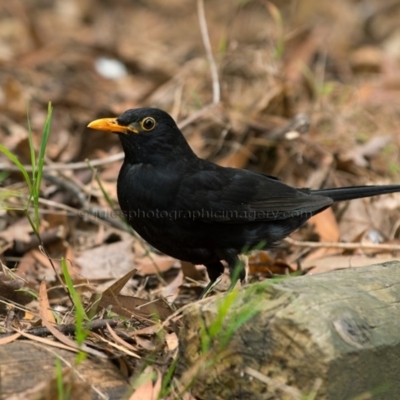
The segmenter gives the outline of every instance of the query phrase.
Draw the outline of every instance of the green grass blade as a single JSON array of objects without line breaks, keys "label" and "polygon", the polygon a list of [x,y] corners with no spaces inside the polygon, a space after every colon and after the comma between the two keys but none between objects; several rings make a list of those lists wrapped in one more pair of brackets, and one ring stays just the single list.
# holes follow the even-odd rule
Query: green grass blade
[{"label": "green grass blade", "polygon": [[25,168],[14,154],[13,154],[2,145],[0,143],[0,151],[15,164],[23,175],[28,186],[29,191],[31,192],[32,190],[32,183],[28,173]]},{"label": "green grass blade", "polygon": [[37,178],[38,186],[40,186],[40,183],[42,178],[44,163],[46,147],[47,145],[50,132],[50,128],[53,109],[51,104],[49,101],[48,107],[48,111],[43,131],[43,135],[39,151],[38,159]]},{"label": "green grass blade", "polygon": [[[70,275],[67,266],[66,260],[63,257],[61,260],[61,266],[66,285],[73,302],[75,309],[75,337],[78,344],[82,345],[86,339],[88,334],[87,330],[84,326],[84,322],[89,319],[88,318],[80,297],[74,286]],[[78,365],[86,358],[87,354],[83,351],[79,351],[74,362]]]},{"label": "green grass blade", "polygon": [[62,270],[67,287],[75,306],[76,310],[76,314],[82,316],[83,319],[88,319],[81,300],[79,295],[74,286],[70,275],[67,266],[66,261],[63,257],[61,260],[61,264]]},{"label": "green grass blade", "polygon": [[[32,173],[33,184],[30,199],[34,200],[33,201],[34,211],[34,224],[37,231],[39,231],[40,220],[39,215],[39,207],[40,187],[42,179],[46,149],[50,132],[50,127],[53,109],[49,101],[48,107],[48,111],[43,131],[43,135],[41,140],[39,152],[37,160],[37,167]],[[35,158],[33,147],[33,142],[30,141],[31,151],[31,157]],[[32,165],[36,162],[32,161]]]},{"label": "green grass blade", "polygon": [[33,135],[30,122],[29,109],[29,105],[28,103],[27,112],[27,118],[28,136],[30,155],[30,157],[32,169],[32,178],[33,182],[35,180],[36,170],[36,157],[33,142]]}]

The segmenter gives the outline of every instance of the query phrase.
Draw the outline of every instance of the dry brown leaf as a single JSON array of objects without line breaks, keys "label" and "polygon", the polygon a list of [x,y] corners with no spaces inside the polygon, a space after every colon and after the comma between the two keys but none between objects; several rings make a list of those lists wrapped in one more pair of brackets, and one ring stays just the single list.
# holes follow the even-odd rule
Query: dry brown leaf
[{"label": "dry brown leaf", "polygon": [[117,296],[128,282],[135,274],[137,271],[136,267],[123,276],[110,286],[103,292],[103,295],[110,296]]},{"label": "dry brown leaf", "polygon": [[27,275],[33,271],[35,270],[36,259],[34,257],[32,253],[33,250],[29,250],[31,251],[26,252],[21,258],[19,262],[17,272],[16,270],[16,275],[23,277]]},{"label": "dry brown leaf", "polygon": [[177,297],[179,293],[179,287],[182,285],[183,281],[183,272],[180,270],[176,277],[167,285],[163,287],[161,291],[162,297],[166,299],[169,304],[173,303]]},{"label": "dry brown leaf", "polygon": [[170,315],[171,309],[163,302],[161,300],[153,302],[136,297],[130,296],[124,296],[119,293],[136,272],[138,270],[134,269],[130,271],[109,287],[101,294],[101,298],[99,300],[97,294],[94,294],[91,299],[91,304],[97,307],[110,310],[117,314],[129,318],[136,315],[148,318],[155,318],[153,317],[164,319]]},{"label": "dry brown leaf", "polygon": [[358,72],[363,71],[371,73],[372,72],[376,73],[380,71],[384,57],[383,51],[378,46],[366,45],[351,52],[349,59],[351,66],[354,70]]},{"label": "dry brown leaf", "polygon": [[118,242],[106,245],[102,245],[93,249],[87,250],[80,253],[76,258],[77,265],[81,268],[81,272],[84,277],[90,280],[97,280],[114,279],[132,270],[134,263],[134,255],[132,249],[134,238],[130,238]]},{"label": "dry brown leaf", "polygon": [[18,240],[25,243],[29,243],[31,239],[32,229],[27,218],[22,218],[11,225],[6,229],[0,232],[0,238],[2,238],[8,243]]},{"label": "dry brown leaf", "polygon": [[181,269],[185,278],[188,278],[197,281],[203,280],[204,278],[204,274],[202,274],[200,270],[193,264],[189,262],[183,261],[181,261]]},{"label": "dry brown leaf", "polygon": [[326,242],[337,242],[340,237],[339,228],[337,223],[336,218],[331,208],[329,208],[309,219],[309,224],[313,225],[315,231],[319,236],[321,241]]},{"label": "dry brown leaf", "polygon": [[[96,158],[101,162],[122,149],[116,135],[84,131],[90,119],[116,115],[128,108],[157,106],[169,111],[179,121],[197,115],[185,128],[184,132],[197,154],[209,159],[219,153],[214,150],[232,148],[220,163],[278,175],[293,186],[318,188],[327,185],[356,185],[385,175],[395,182],[400,142],[398,135],[400,100],[398,6],[373,0],[367,14],[360,12],[360,2],[319,2],[315,0],[297,1],[294,14],[292,2],[274,2],[273,21],[264,2],[206,2],[206,15],[213,52],[217,58],[222,105],[204,112],[212,100],[213,83],[200,32],[192,27],[198,25],[196,8],[179,0],[153,0],[149,2],[128,2],[113,8],[118,18],[118,27],[109,17],[109,2],[67,2],[48,2],[44,8],[39,1],[10,3],[4,10],[0,33],[0,58],[4,67],[0,79],[0,143],[17,155],[21,162],[29,163],[29,149],[26,125],[26,99],[33,98],[30,114],[35,150],[39,147],[49,97],[56,105],[46,159],[45,173],[50,172],[52,162],[81,161]],[[131,246],[111,248],[104,244],[109,237],[110,227],[101,221],[83,222],[77,210],[70,209],[62,226],[71,226],[64,248],[86,250],[92,242],[103,248],[97,255],[89,252],[83,260],[84,276],[90,279],[116,279],[138,265],[146,276],[169,270],[176,262],[155,254],[153,261]],[[352,241],[377,231],[384,238],[397,238],[399,230],[398,200],[389,204],[395,196],[383,196],[377,201],[365,201],[366,213],[350,207],[346,211],[343,203],[336,205],[341,238]],[[4,256],[9,266],[17,258],[18,274],[23,274],[34,291],[42,279],[55,279],[45,257],[32,258],[30,253],[15,244],[21,233],[16,230],[5,235]],[[313,116],[313,129],[294,144],[276,142],[270,149],[270,118],[285,121],[299,111]],[[68,193],[57,183],[44,179],[41,186],[41,197],[76,207],[74,193]],[[122,78],[104,78],[95,63],[106,54],[123,65],[132,73]],[[109,195],[116,199],[116,183],[120,162],[100,166],[98,173]],[[181,274],[165,288],[154,278],[142,292],[163,293],[170,301],[178,292]],[[250,264],[251,272],[276,273],[287,268],[274,259]],[[355,146],[359,138],[382,136],[394,131],[391,143],[382,151],[382,145]],[[113,290],[109,305],[119,307],[130,315],[141,302],[128,301],[128,312],[118,290]],[[169,399],[194,400],[190,393],[184,393],[195,372],[182,384],[171,385],[177,390]],[[326,221],[315,228],[323,241],[336,241],[332,234],[336,229]],[[1,182],[26,192],[25,185],[19,172],[12,172]],[[58,206],[41,204],[41,217],[49,222],[49,226],[42,225],[42,233],[57,223],[46,215],[58,211]],[[342,264],[329,256],[329,263],[322,268],[325,259],[313,261],[310,256],[305,264],[328,270]],[[1,228],[11,227],[20,214],[12,210],[1,214]],[[63,292],[54,287],[52,302],[68,312]],[[95,183],[89,206],[107,205]],[[151,351],[155,338],[151,336],[140,342],[141,350]],[[183,274],[197,280],[204,279],[197,269],[186,270],[182,267]],[[71,172],[85,191],[88,181],[81,180],[80,173],[89,173],[88,169]],[[154,336],[161,326],[155,325],[140,332]],[[265,130],[249,123],[267,120]],[[296,247],[294,252],[301,257],[310,250]],[[320,162],[327,153],[332,158],[329,166]],[[254,134],[259,141],[252,141],[253,148],[248,148],[246,142]],[[20,243],[27,243],[33,236],[30,229]],[[356,165],[365,165],[369,157],[374,157],[367,169]],[[243,143],[247,154],[234,147]],[[11,163],[0,154],[0,164]],[[230,116],[232,112],[238,114],[237,124]],[[33,304],[32,313],[37,315],[37,305]],[[224,128],[229,128],[229,136],[224,137]],[[183,295],[178,304],[189,300]],[[11,205],[21,200],[10,198]],[[342,154],[350,158],[343,163]],[[159,284],[153,292],[152,282]],[[53,256],[63,253],[49,251]]]},{"label": "dry brown leaf", "polygon": [[98,303],[99,307],[110,310],[113,312],[126,318],[131,318],[135,316],[139,316],[151,319],[159,319],[163,320],[173,313],[171,310],[163,301],[159,300],[152,302],[137,297],[118,295],[117,296],[111,295],[103,294]]},{"label": "dry brown leaf", "polygon": [[[158,370],[153,367],[147,367],[143,372],[138,379],[141,382],[134,392],[129,398],[129,400],[158,400],[159,396],[161,390],[162,376]],[[156,376],[155,382],[153,384],[154,376],[155,374]]]},{"label": "dry brown leaf", "polygon": [[64,227],[65,231],[65,235],[66,237],[69,231],[68,218],[66,214],[64,213],[50,213],[45,216],[45,219],[47,223],[46,229],[50,229],[60,227],[60,226]]},{"label": "dry brown leaf", "polygon": [[39,293],[39,311],[43,326],[45,326],[52,334],[52,335],[62,343],[73,348],[78,349],[78,345],[72,340],[66,336],[57,329],[52,325],[47,318],[49,310],[45,307],[48,303],[47,293],[46,286],[44,281],[41,282]]},{"label": "dry brown leaf", "polygon": [[289,272],[293,271],[292,267],[288,264],[281,260],[272,259],[268,253],[268,252],[263,251],[259,251],[254,253],[250,256],[248,260],[249,270],[249,274],[252,275],[260,274],[267,275],[284,275]]},{"label": "dry brown leaf", "polygon": [[[55,274],[53,269],[47,256],[43,254],[39,249],[33,249],[24,254],[24,255],[21,259],[17,269],[16,274],[30,281],[35,280],[44,280],[47,282],[54,281]],[[57,259],[52,259],[53,265],[54,263],[56,269],[60,270],[60,265],[59,258],[55,258]],[[70,268],[69,269],[71,272],[72,276],[76,276],[76,272]]]},{"label": "dry brown leaf", "polygon": [[178,337],[175,332],[170,333],[166,334],[165,340],[169,351],[173,351],[177,349],[179,344],[179,340]]},{"label": "dry brown leaf", "polygon": [[342,215],[340,223],[340,236],[343,241],[349,242],[353,242],[364,235],[368,230],[372,228],[380,230],[385,224],[386,226],[388,221],[387,219],[388,215],[386,210],[375,207],[372,213],[369,205],[371,205],[371,199],[355,199],[348,203]]},{"label": "dry brown leaf", "polygon": [[[47,318],[48,314],[48,309],[45,307],[48,303],[46,285],[44,281],[42,281],[40,286],[39,293],[39,312],[42,323],[60,343],[66,346],[77,351],[81,350],[85,352],[94,356],[100,357],[104,357],[103,354],[83,344],[80,346],[74,341],[65,335],[54,326]],[[26,334],[23,335],[26,336]]]},{"label": "dry brown leaf", "polygon": [[18,144],[21,140],[25,140],[27,138],[28,134],[25,123],[17,123],[10,117],[2,113],[0,116],[0,133],[2,140],[2,145],[11,151],[14,151]]},{"label": "dry brown leaf", "polygon": [[[322,212],[310,218],[309,223],[314,226],[314,230],[319,236],[321,242],[338,242],[340,238],[339,227],[332,209],[328,208]],[[308,255],[306,259],[311,259],[309,260],[320,258],[325,255],[337,253],[337,249],[324,248],[320,248],[313,252]]]},{"label": "dry brown leaf", "polygon": [[146,276],[148,275],[152,275],[165,272],[170,270],[176,263],[176,259],[169,256],[157,254],[153,253],[148,254],[150,255],[139,258],[135,258],[135,265],[138,270],[142,274]]},{"label": "dry brown leaf", "polygon": [[136,330],[130,333],[134,337],[141,335],[146,336],[151,336],[157,334],[160,330],[162,326],[158,323],[155,323],[155,324],[142,328]]},{"label": "dry brown leaf", "polygon": [[47,294],[46,284],[43,280],[40,285],[39,294],[39,309],[42,320],[42,325],[46,326],[45,323],[47,322],[51,324],[55,324],[57,322],[56,321],[52,312],[51,309]]},{"label": "dry brown leaf", "polygon": [[135,335],[135,340],[138,345],[139,346],[143,349],[147,350],[148,351],[154,351],[156,348],[156,344],[151,340],[145,339],[138,335]]},{"label": "dry brown leaf", "polygon": [[[39,250],[35,249],[34,248],[31,252],[31,253],[35,260],[43,266],[51,270],[52,272],[52,265],[47,255],[43,254],[43,252]],[[52,262],[56,269],[56,270],[60,271],[61,269],[61,265],[58,259],[52,259]]]},{"label": "dry brown leaf", "polygon": [[162,255],[151,252],[149,252],[148,245],[139,240],[134,241],[135,262],[135,266],[140,272],[142,274],[146,276],[165,272],[169,270],[175,265],[176,259],[166,255]]}]

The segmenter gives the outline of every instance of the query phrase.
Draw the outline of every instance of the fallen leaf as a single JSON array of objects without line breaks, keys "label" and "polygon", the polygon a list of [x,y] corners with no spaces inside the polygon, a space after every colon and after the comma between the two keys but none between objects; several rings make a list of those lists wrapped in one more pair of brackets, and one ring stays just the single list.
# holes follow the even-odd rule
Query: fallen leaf
[{"label": "fallen leaf", "polygon": [[153,367],[147,367],[139,377],[138,376],[139,386],[135,390],[133,394],[129,398],[129,400],[158,400],[161,389],[162,377],[161,372]]},{"label": "fallen leaf", "polygon": [[278,260],[271,258],[267,251],[259,251],[254,253],[250,256],[248,260],[249,270],[249,274],[252,275],[261,274],[269,276],[278,275],[284,275],[288,273],[293,271],[290,265],[281,260]]},{"label": "fallen leaf", "polygon": [[[313,216],[309,219],[308,223],[314,227],[314,231],[318,234],[321,242],[338,242],[340,238],[339,226],[337,222],[334,214],[332,208],[328,208],[322,212]],[[325,248],[320,248],[308,254],[307,259],[313,259],[320,258],[326,255],[330,254],[337,253],[337,249]]]},{"label": "fallen leaf", "polygon": [[110,296],[117,296],[128,282],[134,276],[137,271],[136,267],[123,276],[110,286],[103,292],[103,295]]},{"label": "fallen leaf", "polygon": [[165,298],[168,303],[171,304],[174,302],[177,297],[179,293],[179,287],[182,285],[184,276],[183,277],[183,272],[180,270],[176,277],[167,285],[162,288],[161,293],[163,298]]},{"label": "fallen leaf", "polygon": [[151,302],[147,300],[131,296],[115,295],[117,296],[104,294],[98,302],[99,307],[110,310],[113,312],[126,318],[131,318],[135,316],[140,316],[149,319],[159,319],[163,320],[172,314],[172,311],[164,301],[160,300]]},{"label": "fallen leaf", "polygon": [[90,280],[99,280],[114,279],[132,270],[135,265],[135,258],[132,249],[134,238],[130,238],[112,244],[104,245],[88,250],[81,252],[76,258],[76,263],[81,269],[82,276]]},{"label": "fallen leaf", "polygon": [[204,279],[204,274],[202,274],[200,270],[193,264],[189,262],[183,261],[181,261],[181,269],[185,278],[188,278],[195,281],[199,281]]},{"label": "fallen leaf", "polygon": [[166,339],[167,346],[169,351],[173,351],[177,349],[179,344],[179,340],[178,337],[175,332],[171,332],[173,333],[166,334],[165,341]]},{"label": "fallen leaf", "polygon": [[13,242],[17,240],[25,243],[29,243],[31,239],[32,228],[27,218],[22,218],[15,222],[6,229],[0,232],[0,238],[3,238],[7,242]]}]

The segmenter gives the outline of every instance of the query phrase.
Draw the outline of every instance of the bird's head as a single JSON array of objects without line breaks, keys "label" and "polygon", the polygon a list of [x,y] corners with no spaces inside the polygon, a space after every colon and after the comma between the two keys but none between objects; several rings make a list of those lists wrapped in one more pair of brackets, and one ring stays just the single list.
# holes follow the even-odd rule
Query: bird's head
[{"label": "bird's head", "polygon": [[153,108],[141,108],[137,109],[131,109],[126,111],[118,117],[114,118],[104,118],[95,120],[88,124],[88,127],[93,129],[127,135],[135,134],[146,135],[151,134],[157,134],[165,133],[165,129],[177,129],[175,122],[169,114],[159,109]]},{"label": "bird's head", "polygon": [[150,162],[158,160],[161,161],[161,158],[175,157],[184,154],[193,154],[186,140],[173,119],[169,114],[159,109],[153,108],[141,108],[137,109],[131,109],[126,111],[118,117],[114,118],[104,118],[95,120],[89,123],[87,127],[102,131],[108,131],[119,134],[120,139],[122,143],[127,161],[134,162]]}]

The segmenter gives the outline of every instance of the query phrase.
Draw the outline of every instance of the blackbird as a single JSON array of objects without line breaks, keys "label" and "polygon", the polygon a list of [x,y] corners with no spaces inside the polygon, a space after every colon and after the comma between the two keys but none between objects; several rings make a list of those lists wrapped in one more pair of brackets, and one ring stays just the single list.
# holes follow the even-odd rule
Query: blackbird
[{"label": "blackbird", "polygon": [[227,261],[233,285],[238,278],[245,279],[245,272],[237,256],[252,249],[272,247],[302,225],[312,216],[324,210],[337,201],[349,200],[400,191],[400,185],[358,186],[313,190],[306,188],[294,188],[269,175],[240,169],[222,167],[196,156],[171,116],[162,110],[154,108],[129,109],[117,118],[106,118],[93,121],[87,127],[98,130],[118,133],[125,154],[125,158],[118,177],[117,192],[120,207],[127,220],[139,235],[158,250],[175,258],[197,264],[205,265],[210,281],[206,289],[210,288],[224,270],[221,260]]}]

